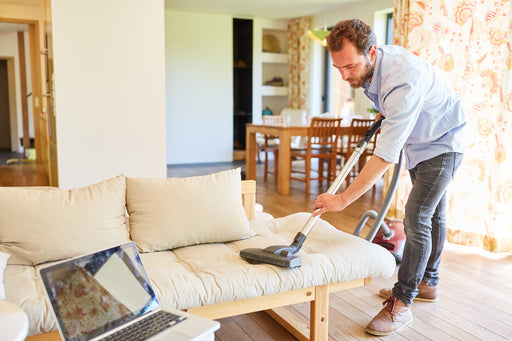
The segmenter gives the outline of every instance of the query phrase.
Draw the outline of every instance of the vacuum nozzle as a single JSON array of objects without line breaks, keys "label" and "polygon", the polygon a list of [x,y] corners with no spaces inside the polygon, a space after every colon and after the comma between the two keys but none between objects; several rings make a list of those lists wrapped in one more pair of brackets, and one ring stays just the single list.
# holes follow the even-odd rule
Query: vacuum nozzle
[{"label": "vacuum nozzle", "polygon": [[283,267],[288,267],[290,268],[299,267],[302,265],[302,261],[300,257],[296,255],[293,255],[283,250],[283,254],[279,253],[274,253],[270,252],[266,249],[251,248],[247,248],[240,251],[240,256],[247,261],[254,264],[264,263],[271,264]]},{"label": "vacuum nozzle", "polygon": [[305,235],[299,232],[296,236],[292,244],[288,246],[286,245],[274,245],[263,249],[255,248],[248,248],[240,251],[240,257],[251,263],[266,263],[284,267],[288,267],[292,268],[301,266],[302,262],[301,258],[295,254],[301,247],[306,237]]}]

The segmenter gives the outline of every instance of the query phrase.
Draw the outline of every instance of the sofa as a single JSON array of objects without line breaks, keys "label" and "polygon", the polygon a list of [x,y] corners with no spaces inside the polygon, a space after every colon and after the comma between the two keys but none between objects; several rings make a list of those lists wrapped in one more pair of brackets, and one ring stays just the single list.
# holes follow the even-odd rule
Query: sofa
[{"label": "sofa", "polygon": [[[309,217],[309,213],[301,212],[280,218],[275,218],[257,209],[255,181],[241,179],[240,168],[208,175],[185,178],[139,178],[120,175],[83,188],[61,189],[49,187],[0,187],[0,297],[18,305],[29,317],[29,335],[44,334],[55,337],[57,326],[38,275],[38,269],[42,265],[131,241],[135,242],[141,254],[141,258],[163,307],[178,309],[209,318],[217,319],[258,311],[266,311],[299,339],[327,340],[329,293],[369,284],[372,278],[392,276],[395,270],[395,259],[387,250],[358,237],[343,232],[321,219],[316,223],[299,252],[302,262],[302,267],[290,269],[267,264],[249,264],[238,255],[243,248],[263,248],[270,245],[290,243]],[[309,327],[287,315],[283,307],[302,302],[310,302],[311,312]]]}]

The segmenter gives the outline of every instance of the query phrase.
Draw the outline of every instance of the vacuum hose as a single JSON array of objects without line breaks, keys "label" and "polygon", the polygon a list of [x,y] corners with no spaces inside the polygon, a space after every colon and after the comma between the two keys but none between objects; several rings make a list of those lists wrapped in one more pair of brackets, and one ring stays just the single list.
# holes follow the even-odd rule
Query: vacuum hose
[{"label": "vacuum hose", "polygon": [[389,239],[393,236],[394,232],[387,225],[384,221],[385,215],[386,215],[391,204],[391,201],[397,189],[402,166],[402,152],[400,152],[399,160],[397,164],[395,164],[391,182],[378,214],[373,210],[366,211],[361,217],[354,231],[354,235],[359,236],[362,228],[370,217],[375,220],[365,239],[368,241],[372,241],[380,228],[382,227],[383,237]]}]

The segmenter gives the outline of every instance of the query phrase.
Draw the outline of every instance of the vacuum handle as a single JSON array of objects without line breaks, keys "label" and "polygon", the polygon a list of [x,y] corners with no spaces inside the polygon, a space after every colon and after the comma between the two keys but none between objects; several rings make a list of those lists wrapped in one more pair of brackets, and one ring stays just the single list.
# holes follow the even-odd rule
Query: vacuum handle
[{"label": "vacuum handle", "polygon": [[363,141],[367,143],[368,144],[378,129],[379,129],[384,118],[383,116],[373,123],[365,134],[363,138],[359,141],[357,146],[360,147],[362,146]]}]

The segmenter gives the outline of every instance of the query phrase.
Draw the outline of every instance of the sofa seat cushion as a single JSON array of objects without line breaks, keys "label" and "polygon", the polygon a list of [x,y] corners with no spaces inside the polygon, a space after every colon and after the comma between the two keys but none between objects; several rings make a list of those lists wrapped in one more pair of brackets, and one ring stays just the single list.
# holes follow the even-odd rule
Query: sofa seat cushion
[{"label": "sofa seat cushion", "polygon": [[388,277],[393,275],[396,265],[394,257],[382,247],[355,236],[340,231],[328,223],[320,219],[310,233],[299,253],[302,259],[301,268],[288,269],[266,264],[251,265],[239,256],[239,250],[250,247],[263,248],[272,245],[281,244],[288,245],[302,228],[309,217],[309,213],[298,213],[283,218],[261,221],[251,221],[251,229],[258,234],[249,239],[222,244],[206,244],[163,252],[145,253],[140,255],[154,286],[163,307],[183,309],[278,293],[286,291],[371,277]]},{"label": "sofa seat cushion", "polygon": [[[227,243],[202,244],[166,251],[142,253],[141,258],[152,282],[157,295],[163,307],[184,309],[268,295],[298,289],[371,277],[390,277],[395,271],[395,259],[387,250],[363,239],[340,231],[328,223],[320,219],[313,228],[299,253],[303,263],[300,268],[288,269],[266,264],[251,265],[239,256],[239,250],[250,247],[262,248],[277,244],[289,244],[297,232],[301,230],[309,216],[309,213],[298,213],[282,218],[257,221],[250,221],[250,227],[257,235],[251,238]],[[7,299],[18,305],[28,314],[30,326],[29,333],[34,334],[56,330],[56,324],[37,273],[38,267],[15,265],[8,265],[4,275],[6,295]]]}]

